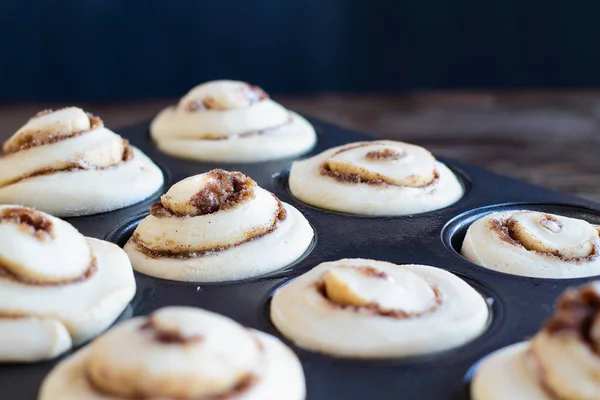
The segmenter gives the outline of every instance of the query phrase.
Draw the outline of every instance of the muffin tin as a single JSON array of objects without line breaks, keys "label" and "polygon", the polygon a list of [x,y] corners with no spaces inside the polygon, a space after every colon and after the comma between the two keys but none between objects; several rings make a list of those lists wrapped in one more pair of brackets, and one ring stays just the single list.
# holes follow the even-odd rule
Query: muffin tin
[{"label": "muffin tin", "polygon": [[[505,274],[478,267],[460,256],[459,252],[468,224],[490,212],[526,208],[581,218],[600,225],[600,214],[595,203],[496,175],[468,165],[441,158],[458,176],[465,188],[465,196],[452,206],[424,214],[396,217],[366,217],[327,211],[300,202],[292,196],[287,186],[290,159],[254,164],[213,164],[189,162],[166,156],[156,149],[149,138],[148,123],[115,130],[141,149],[161,167],[165,175],[165,183],[161,192],[139,204],[109,213],[66,219],[85,235],[104,239],[123,245],[159,195],[180,179],[216,168],[241,171],[256,180],[258,184],[299,209],[311,223],[316,233],[313,244],[303,257],[292,265],[269,275],[242,281],[214,284],[196,284],[172,282],[136,274],[137,294],[121,318],[146,314],[159,307],[170,305],[197,306],[226,315],[245,325],[280,336],[269,320],[269,300],[275,289],[322,262],[349,257],[371,258],[398,263],[416,263],[437,266],[452,271],[467,281],[487,299],[491,312],[488,328],[479,338],[459,348],[422,357],[376,361],[335,358],[300,349],[286,341],[300,357],[306,374],[309,400],[352,399],[426,399],[430,400],[467,399],[468,370],[483,356],[498,348],[524,339],[534,334],[552,311],[553,302],[566,287],[580,284],[591,279],[560,280],[527,278]],[[0,365],[0,399],[35,399],[42,380],[57,361],[36,364]],[[344,143],[374,138],[310,119],[318,132],[319,142],[310,155]]]}]

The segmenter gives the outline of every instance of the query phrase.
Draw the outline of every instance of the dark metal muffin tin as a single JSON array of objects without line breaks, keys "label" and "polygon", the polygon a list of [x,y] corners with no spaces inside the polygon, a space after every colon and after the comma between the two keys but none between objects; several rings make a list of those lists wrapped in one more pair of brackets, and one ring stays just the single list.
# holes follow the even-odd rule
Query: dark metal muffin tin
[{"label": "dark metal muffin tin", "polygon": [[[491,315],[488,329],[477,339],[459,348],[422,357],[377,361],[340,359],[303,350],[286,341],[300,357],[304,368],[309,400],[354,399],[383,400],[387,399],[430,400],[467,399],[466,373],[474,363],[489,352],[533,335],[552,311],[553,302],[566,287],[583,283],[592,278],[567,280],[525,278],[496,272],[479,267],[461,257],[459,251],[468,225],[476,219],[493,211],[516,209],[533,209],[584,219],[600,225],[598,204],[496,175],[468,165],[441,158],[459,177],[465,188],[465,196],[451,207],[422,214],[397,217],[368,217],[332,212],[313,207],[296,200],[288,190],[287,179],[291,159],[253,164],[213,164],[184,161],[161,154],[149,139],[148,122],[116,131],[140,148],[162,168],[165,174],[164,191],[179,180],[217,167],[242,171],[257,181],[259,185],[300,210],[312,224],[316,234],[313,248],[293,265],[266,276],[238,282],[215,284],[195,284],[172,282],[136,274],[137,293],[130,306],[121,318],[147,314],[159,307],[170,305],[184,305],[200,307],[228,316],[242,324],[280,336],[269,320],[269,300],[276,288],[322,262],[351,257],[369,258],[400,263],[418,263],[436,266],[452,271],[464,279],[488,299]],[[67,220],[86,235],[124,244],[141,218],[148,214],[150,204],[162,193],[139,204],[113,212]],[[57,362],[53,361],[30,365],[0,365],[0,400],[35,399],[42,379]],[[374,138],[312,120],[320,140],[310,155],[341,144]]]}]

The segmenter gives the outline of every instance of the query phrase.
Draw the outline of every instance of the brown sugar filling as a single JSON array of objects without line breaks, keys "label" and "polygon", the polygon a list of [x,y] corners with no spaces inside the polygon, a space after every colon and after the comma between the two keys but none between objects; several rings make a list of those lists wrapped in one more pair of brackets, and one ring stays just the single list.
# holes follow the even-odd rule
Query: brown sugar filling
[{"label": "brown sugar filling", "polygon": [[[180,105],[186,112],[195,112],[207,110],[226,110],[226,108],[221,107],[213,97],[209,96],[204,98],[192,100]],[[247,84],[239,89],[251,106],[252,105],[258,102],[269,98],[269,95],[260,88],[260,87]]]},{"label": "brown sugar filling", "polygon": [[335,155],[348,151],[358,148],[369,146],[373,143],[370,142],[360,142],[358,143],[350,144],[338,150],[331,155]]},{"label": "brown sugar filling", "polygon": [[571,334],[575,335],[589,345],[594,352],[598,353],[597,349],[600,344],[600,295],[593,284],[590,284],[578,289],[569,289],[558,299],[555,305],[555,313],[545,324],[544,329],[549,335]]},{"label": "brown sugar filling", "polygon": [[219,169],[214,169],[206,174],[210,178],[202,189],[191,197],[189,202],[196,210],[193,214],[185,213],[178,213],[161,202],[154,203],[151,208],[151,213],[154,217],[161,218],[198,216],[210,214],[231,209],[244,202],[253,199],[255,195],[256,182],[250,178],[239,172],[230,172]]},{"label": "brown sugar filling", "polygon": [[384,272],[373,267],[368,266],[366,267],[359,267],[349,266],[345,268],[351,268],[356,270],[361,274],[367,277],[377,278],[380,279],[389,279],[389,275]]},{"label": "brown sugar filling", "polygon": [[184,336],[182,332],[178,331],[171,331],[156,329],[155,322],[153,316],[154,315],[150,315],[145,323],[140,326],[140,331],[150,331],[153,335],[153,339],[158,342],[164,344],[186,344],[199,342],[203,339],[201,335],[193,336]]},{"label": "brown sugar filling", "polygon": [[203,215],[231,209],[238,205],[255,197],[256,182],[250,178],[239,172],[228,172],[221,169],[214,169],[207,174],[211,178],[204,188],[191,197],[190,204],[198,210],[194,216]]},{"label": "brown sugar filling", "polygon": [[383,149],[385,150],[378,151],[374,151],[368,152],[365,156],[367,159],[376,161],[383,160],[397,160],[401,158],[402,154],[396,151],[389,149]]},{"label": "brown sugar filling", "polygon": [[[269,234],[276,230],[287,217],[287,212],[279,199],[274,194],[273,196],[277,201],[278,207],[274,214],[271,225],[265,226],[261,226],[247,232],[246,237],[241,241],[224,246],[208,249],[195,249],[188,246],[173,243],[173,248],[169,250],[152,250],[144,242],[136,232],[130,240],[134,243],[139,251],[152,258],[172,258],[183,259],[194,258],[225,251],[260,238]],[[169,211],[160,205],[153,208],[153,212],[156,212],[159,218],[174,215],[172,214],[160,214]]]},{"label": "brown sugar filling", "polygon": [[[293,122],[290,114],[289,119],[284,123],[280,125],[258,130],[242,132],[234,135],[221,135],[207,134],[197,139],[208,140],[214,141],[227,140],[234,136],[237,138],[244,138],[272,133]],[[209,96],[204,98],[192,100],[185,103],[180,103],[177,107],[187,112],[193,113],[208,110],[228,110],[225,108],[221,107],[213,97]],[[242,88],[240,89],[248,101],[250,106],[254,104],[269,98],[269,95],[259,87],[247,84]]]},{"label": "brown sugar filling", "polygon": [[273,133],[282,128],[292,123],[292,119],[290,115],[290,118],[282,124],[275,126],[259,130],[251,131],[244,132],[233,135],[217,135],[207,134],[197,139],[204,140],[209,140],[213,141],[228,140],[233,136],[237,138],[245,138],[249,137],[254,136],[264,135]]},{"label": "brown sugar filling", "polygon": [[[326,162],[320,166],[320,175],[332,178],[342,183],[359,184],[366,184],[376,186],[385,186],[406,187],[405,185],[401,185],[382,179],[371,179],[362,177],[360,174],[352,173],[342,173],[331,170],[330,165]],[[434,170],[434,177],[431,181],[419,186],[414,187],[416,188],[426,188],[435,185],[439,179],[439,173]],[[411,176],[407,178],[411,181]]]},{"label": "brown sugar filling", "polygon": [[34,210],[20,207],[11,207],[9,208],[0,209],[0,223],[10,223],[19,225],[22,231],[29,233],[41,241],[54,237],[53,230],[53,222],[40,213]]},{"label": "brown sugar filling", "polygon": [[80,276],[75,278],[49,282],[35,279],[21,275],[15,273],[6,267],[7,262],[0,257],[0,279],[8,279],[22,284],[34,286],[58,286],[77,283],[85,281],[95,274],[97,270],[97,261],[95,257],[92,257],[92,261],[84,273]]},{"label": "brown sugar filling", "polygon": [[39,318],[38,316],[34,315],[30,315],[20,312],[15,312],[3,310],[0,310],[0,319],[32,319]]},{"label": "brown sugar filling", "polygon": [[[360,312],[397,319],[407,319],[419,317],[432,313],[443,303],[443,297],[441,291],[435,285],[430,285],[435,294],[435,302],[429,309],[416,313],[411,313],[400,310],[396,310],[382,309],[378,303],[373,303],[363,306],[346,305],[337,303],[328,297],[324,280],[321,280],[315,283],[315,289],[332,307],[353,312]],[[384,272],[372,267],[361,267],[347,266],[350,268],[354,268],[358,270],[362,273],[368,276],[380,279],[387,279],[389,276]]]},{"label": "brown sugar filling", "polygon": [[[87,112],[90,122],[90,129],[86,130],[67,132],[56,132],[55,134],[49,135],[42,130],[28,131],[22,133],[17,137],[11,140],[10,139],[3,145],[3,151],[8,154],[36,147],[54,143],[74,137],[78,136],[104,125],[101,119]],[[36,117],[42,116],[54,112],[51,110],[46,110],[37,114]]]},{"label": "brown sugar filling", "polygon": [[127,140],[123,139],[123,146],[124,144],[123,154],[120,162],[112,165],[100,167],[89,163],[75,160],[66,162],[59,167],[50,167],[42,169],[26,174],[20,176],[12,180],[5,182],[0,188],[3,187],[14,184],[27,179],[40,176],[49,175],[60,172],[70,172],[92,170],[108,170],[119,166],[123,163],[131,161],[134,157],[133,149]]},{"label": "brown sugar filling", "polygon": [[[546,228],[556,233],[562,230],[563,226],[561,222],[557,219],[554,217],[550,215],[543,215],[543,216],[540,221],[540,224]],[[555,232],[553,231],[558,230]]]},{"label": "brown sugar filling", "polygon": [[[320,175],[332,178],[342,183],[359,184],[366,184],[376,186],[388,186],[405,187],[405,185],[401,185],[382,179],[371,179],[362,177],[360,174],[352,173],[342,173],[333,171],[328,163],[324,162],[319,169]],[[385,150],[368,152],[366,156],[368,159],[376,161],[387,160],[395,160],[401,158],[402,154],[391,149],[383,149]],[[347,146],[336,151],[332,156],[351,150],[371,145],[370,141]],[[436,184],[439,179],[439,173],[434,170],[434,176],[431,181],[419,186],[414,187],[416,188],[426,188]],[[417,177],[410,177],[409,175],[408,180],[417,180]]]},{"label": "brown sugar filling", "polygon": [[[598,250],[595,244],[591,254],[585,257],[578,257],[570,258],[565,256],[558,250],[551,252],[542,252],[532,249],[528,249],[524,246],[520,242],[513,233],[516,222],[510,218],[504,220],[492,219],[488,222],[489,229],[495,232],[501,240],[509,244],[520,247],[526,250],[542,255],[555,258],[559,260],[576,263],[589,262],[595,260],[598,256]],[[549,221],[552,216],[547,216]]]},{"label": "brown sugar filling", "polygon": [[[580,340],[595,354],[599,356],[600,340],[600,295],[593,284],[589,284],[580,288],[567,290],[557,301],[555,305],[555,314],[545,323],[543,330],[550,336],[573,335]],[[558,400],[563,400],[548,383],[547,378],[548,374],[532,347],[530,347],[525,355],[531,359],[540,385],[549,397]]]}]

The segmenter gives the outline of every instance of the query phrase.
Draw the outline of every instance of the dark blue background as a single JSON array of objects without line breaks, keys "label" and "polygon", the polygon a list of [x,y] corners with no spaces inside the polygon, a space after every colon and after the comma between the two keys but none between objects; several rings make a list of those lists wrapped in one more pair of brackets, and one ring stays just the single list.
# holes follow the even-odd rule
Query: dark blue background
[{"label": "dark blue background", "polygon": [[36,1],[0,0],[0,101],[21,100],[95,100],[178,96],[197,83],[214,78],[231,78],[251,81],[272,92],[361,91],[394,91],[425,88],[588,87],[600,84],[600,3],[595,1],[542,0],[538,1],[508,0],[359,0],[209,0],[74,0]]}]

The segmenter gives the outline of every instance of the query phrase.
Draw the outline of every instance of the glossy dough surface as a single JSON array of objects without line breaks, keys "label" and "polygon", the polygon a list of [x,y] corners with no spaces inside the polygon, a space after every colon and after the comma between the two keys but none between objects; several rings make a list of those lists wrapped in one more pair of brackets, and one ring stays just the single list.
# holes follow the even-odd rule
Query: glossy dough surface
[{"label": "glossy dough surface", "polygon": [[289,178],[289,185],[293,195],[303,202],[328,210],[367,215],[401,215],[422,213],[446,207],[458,201],[463,196],[463,187],[452,171],[447,166],[437,161],[426,149],[401,142],[383,141],[358,142],[332,148],[310,158],[293,162]]},{"label": "glossy dough surface", "polygon": [[213,81],[195,87],[175,106],[169,107],[160,112],[151,124],[151,136],[160,150],[173,156],[192,160],[212,162],[229,162],[248,163],[297,156],[310,150],[316,142],[316,134],[311,124],[301,116],[286,109],[270,99],[261,89],[243,82],[231,81]]},{"label": "glossy dough surface", "polygon": [[401,357],[431,353],[459,346],[475,338],[485,329],[488,318],[488,308],[484,299],[466,283],[451,273],[437,268],[420,265],[396,265],[391,263],[364,259],[344,259],[339,261],[323,263],[277,290],[272,298],[270,314],[273,323],[281,333],[301,347],[319,352],[347,357],[368,358]]},{"label": "glossy dough surface", "polygon": [[4,153],[0,160],[0,203],[19,204],[31,207],[62,217],[87,215],[119,209],[141,201],[155,193],[163,183],[163,175],[159,168],[137,148],[131,146],[118,135],[104,127],[101,120],[75,107],[41,113],[32,119],[4,144]]},{"label": "glossy dough surface", "polygon": [[196,400],[230,398],[245,400],[304,400],[306,391],[302,368],[296,356],[276,338],[258,331],[247,329],[224,317],[203,310],[186,307],[167,307],[156,311],[148,318],[135,318],[119,325],[84,349],[62,362],[48,375],[41,388],[39,400],[90,400],[111,399],[170,398]]},{"label": "glossy dough surface", "polygon": [[585,221],[552,214],[523,210],[490,214],[476,221],[469,227],[462,246],[461,253],[465,258],[482,267],[506,273],[530,277],[566,279],[591,276],[600,274],[600,240],[597,227]]}]

